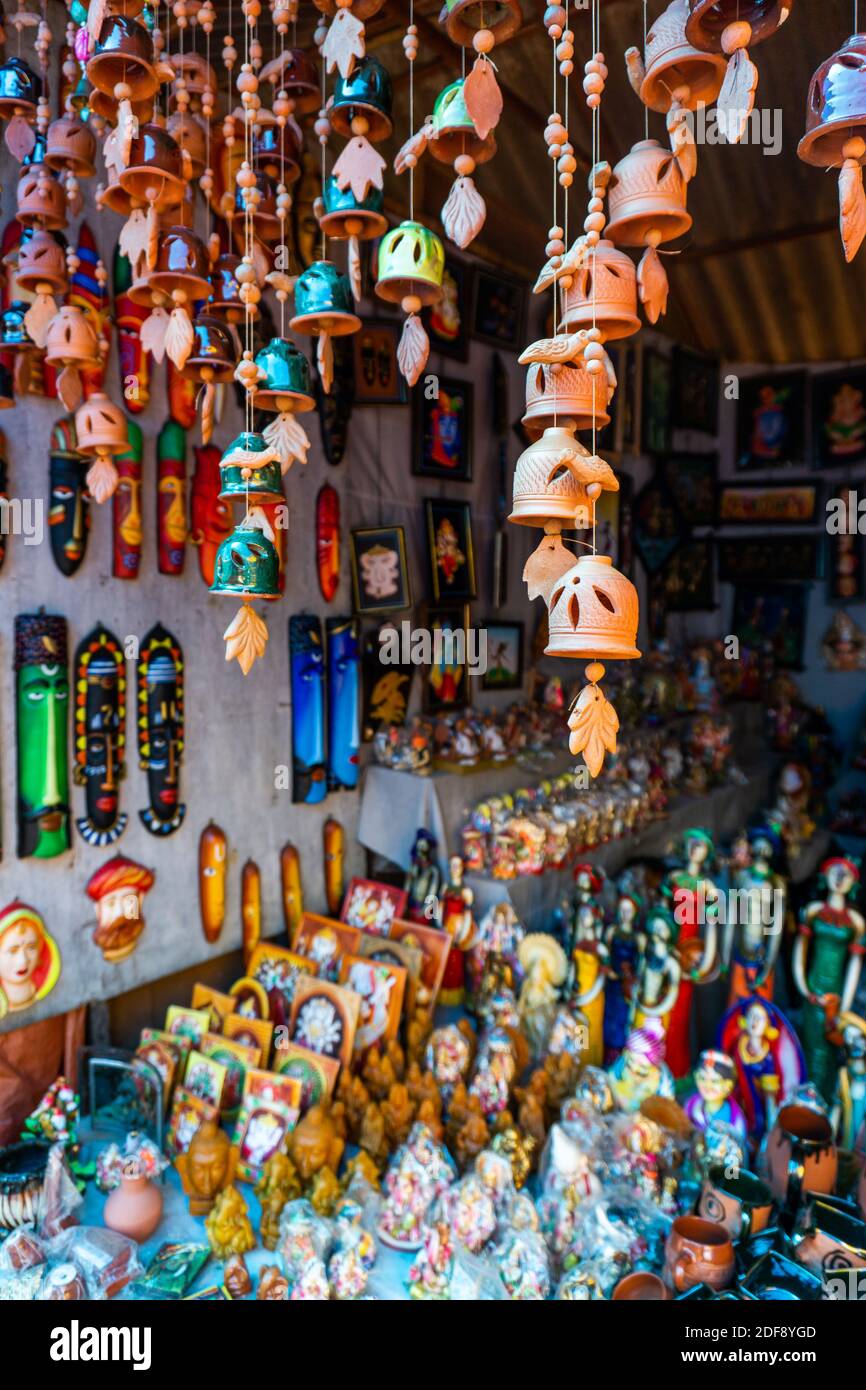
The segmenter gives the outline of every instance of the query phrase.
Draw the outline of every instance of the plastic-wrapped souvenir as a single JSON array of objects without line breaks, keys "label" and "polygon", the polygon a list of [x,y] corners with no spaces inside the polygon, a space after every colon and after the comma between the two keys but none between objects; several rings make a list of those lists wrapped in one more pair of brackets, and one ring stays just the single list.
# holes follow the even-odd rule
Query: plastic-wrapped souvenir
[{"label": "plastic-wrapped souvenir", "polygon": [[100,1152],[96,1161],[96,1184],[103,1193],[112,1192],[120,1183],[121,1177],[129,1160],[134,1160],[142,1177],[150,1179],[158,1178],[169,1164],[155,1144],[145,1136],[135,1131],[131,1131],[120,1146],[114,1142]]},{"label": "plastic-wrapped souvenir", "polygon": [[475,1254],[479,1253],[495,1233],[497,1222],[496,1211],[493,1197],[477,1171],[467,1175],[445,1191],[437,1204],[436,1213],[445,1223],[453,1239]]},{"label": "plastic-wrapped souvenir", "polygon": [[436,1140],[428,1126],[415,1122],[407,1141],[392,1157],[385,1179],[386,1198],[379,1216],[378,1235],[384,1243],[399,1249],[420,1249],[424,1236],[425,1220],[432,1204],[456,1176],[456,1169],[450,1155]]},{"label": "plastic-wrapped souvenir", "polygon": [[410,1268],[407,1285],[413,1299],[448,1300],[451,1296],[450,1284],[455,1260],[455,1248],[447,1222],[440,1221],[427,1228],[419,1253]]},{"label": "plastic-wrapped souvenir", "polygon": [[289,1295],[289,1301],[330,1301],[330,1288],[327,1271],[323,1260],[316,1258],[312,1258],[299,1273],[291,1288]]},{"label": "plastic-wrapped souvenir", "polygon": [[311,1203],[304,1198],[289,1202],[284,1208],[280,1220],[280,1232],[277,1247],[284,1269],[291,1283],[301,1276],[305,1268],[315,1262],[322,1263],[327,1255],[331,1240],[328,1222],[317,1214]]},{"label": "plastic-wrapped souvenir", "polygon": [[496,1260],[500,1277],[510,1299],[518,1301],[543,1301],[549,1297],[551,1285],[550,1261],[544,1239],[536,1232],[528,1229],[510,1230],[497,1249]]},{"label": "plastic-wrapped souvenir", "polygon": [[476,1001],[481,993],[487,963],[493,957],[498,958],[511,974],[510,986],[515,987],[519,982],[518,948],[524,936],[524,930],[511,903],[505,901],[492,905],[480,922],[476,941],[468,955],[467,962],[473,997]]},{"label": "plastic-wrapped souvenir", "polygon": [[468,1075],[471,1059],[469,1041],[455,1024],[450,1024],[433,1031],[428,1041],[425,1056],[426,1066],[432,1073],[443,1099],[447,1101],[456,1084]]},{"label": "plastic-wrapped souvenir", "polygon": [[492,1148],[483,1151],[476,1158],[474,1171],[486,1191],[490,1196],[497,1212],[504,1212],[508,1210],[516,1195],[512,1166],[506,1155]]},{"label": "plastic-wrapped souvenir", "polygon": [[504,1111],[508,1105],[511,1087],[516,1073],[516,1063],[511,1038],[503,1029],[493,1028],[486,1034],[478,1051],[469,1092],[479,1099],[483,1113],[487,1119]]},{"label": "plastic-wrapped souvenir", "polygon": [[556,1290],[555,1297],[557,1301],[593,1301],[604,1300],[606,1296],[598,1275],[591,1261],[572,1267],[562,1278]]},{"label": "plastic-wrapped souvenir", "polygon": [[370,1271],[376,1260],[376,1247],[374,1237],[359,1225],[354,1225],[341,1232],[336,1249],[328,1261],[328,1275],[334,1297],[341,1301],[358,1299],[365,1292]]}]

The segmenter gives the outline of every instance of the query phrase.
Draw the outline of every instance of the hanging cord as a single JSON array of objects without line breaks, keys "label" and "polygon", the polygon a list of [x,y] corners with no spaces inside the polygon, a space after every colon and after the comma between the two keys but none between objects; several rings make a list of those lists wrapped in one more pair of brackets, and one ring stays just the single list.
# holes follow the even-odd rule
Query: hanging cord
[{"label": "hanging cord", "polygon": [[[648,0],[643,0],[643,41],[644,61],[646,61],[647,38],[648,32],[648,21],[647,10]],[[645,140],[649,138],[649,107],[644,105]]]},{"label": "hanging cord", "polygon": [[[321,108],[324,113],[326,107],[326,63],[320,49],[321,75]],[[326,186],[326,142],[323,138],[320,143],[321,147],[321,180],[322,196],[324,199]],[[324,262],[327,258],[326,232],[322,226],[321,231],[321,258]]]},{"label": "hanging cord", "polygon": [[[552,203],[551,228],[557,227],[558,194],[558,180],[557,159],[552,159]],[[552,71],[551,102],[551,112],[557,111],[557,63],[556,50],[557,42],[551,35]],[[559,276],[554,278],[552,289],[553,303],[554,335],[556,334],[561,320],[561,302],[559,290]],[[558,402],[558,373],[549,372],[553,387],[553,425],[557,426]],[[567,137],[567,123],[566,125],[566,141]]]},{"label": "hanging cord", "polygon": [[[414,134],[414,59],[410,58],[409,65],[409,137],[412,138]],[[414,165],[409,167],[409,205],[410,221],[414,221]],[[409,19],[410,30],[414,25],[414,0],[410,0]]]},{"label": "hanging cord", "polygon": [[[600,160],[600,115],[601,105],[600,100],[592,110],[592,163],[595,170]],[[600,0],[593,0],[592,18],[593,22],[593,56],[600,51]],[[592,455],[597,455],[596,397],[597,382],[601,374],[592,376],[593,394]],[[597,275],[594,269],[592,277],[592,315],[593,331],[597,326]],[[594,556],[597,552],[596,527],[596,499],[592,498],[592,552]],[[593,251],[593,259],[597,254],[597,246]]]},{"label": "hanging cord", "polygon": [[[286,126],[278,127],[280,131],[280,185],[285,189],[285,142]],[[279,31],[280,77],[280,89],[283,90],[285,47],[285,26],[281,26]],[[282,293],[279,300],[280,306],[280,337],[285,339],[285,328],[286,296]],[[287,218],[281,225],[284,236]],[[293,37],[296,30],[296,20],[293,24]],[[293,118],[293,112],[290,112],[289,120]]]}]

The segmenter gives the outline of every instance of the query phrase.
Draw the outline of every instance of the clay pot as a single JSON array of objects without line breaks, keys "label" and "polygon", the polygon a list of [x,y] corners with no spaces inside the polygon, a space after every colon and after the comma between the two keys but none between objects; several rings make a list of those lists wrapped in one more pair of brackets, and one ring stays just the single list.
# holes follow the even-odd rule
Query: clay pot
[{"label": "clay pot", "polygon": [[125,193],[144,204],[148,201],[148,191],[155,191],[154,206],[160,211],[167,207],[179,205],[182,201],[184,188],[182,155],[179,147],[168,131],[153,123],[140,126],[138,135],[131,143],[128,166],[119,175],[120,186]]},{"label": "clay pot", "polygon": [[796,1247],[796,1261],[821,1277],[825,1271],[849,1268],[866,1268],[866,1223],[831,1206],[818,1201],[813,1204],[812,1215],[812,1227]]},{"label": "clay pot", "polygon": [[627,1275],[618,1282],[612,1294],[612,1301],[663,1301],[671,1299],[670,1292],[659,1275],[646,1271],[639,1271]]},{"label": "clay pot", "polygon": [[665,1245],[666,1265],[671,1284],[677,1292],[682,1293],[698,1284],[706,1284],[717,1291],[727,1286],[732,1280],[735,1270],[734,1250],[729,1233],[721,1224],[691,1215],[677,1217],[673,1222]]},{"label": "clay pot", "polygon": [[159,81],[154,64],[154,49],[151,35],[145,26],[129,16],[115,14],[106,16],[101,27],[94,54],[87,62],[86,77],[97,90],[113,96],[116,84],[125,83],[131,92],[131,101],[144,101],[158,90]]},{"label": "clay pot", "polygon": [[609,556],[584,554],[579,557],[575,565],[557,580],[549,599],[549,640],[544,655],[583,658],[603,661],[609,659],[636,659],[641,655],[635,644],[638,624],[638,596],[633,584],[613,566]]},{"label": "clay pot", "polygon": [[38,1222],[42,1216],[43,1187],[49,1150],[46,1145],[28,1141],[21,1141],[0,1149],[0,1224],[5,1231],[18,1226]]},{"label": "clay pot", "polygon": [[766,1161],[768,1182],[775,1197],[788,1208],[796,1208],[806,1192],[831,1193],[835,1184],[838,1162],[832,1127],[829,1118],[821,1112],[799,1104],[788,1104],[780,1109],[768,1140]]},{"label": "clay pot", "polygon": [[727,59],[721,54],[709,54],[696,50],[685,38],[685,26],[689,12],[688,0],[671,0],[670,4],[653,22],[646,39],[645,56],[646,75],[640,89],[640,99],[651,109],[665,113],[670,109],[673,91],[684,86],[690,90],[684,105],[693,111],[700,102],[712,105],[718,96],[727,69]]},{"label": "clay pot", "polygon": [[140,1243],[148,1239],[156,1229],[162,1217],[163,1199],[161,1190],[153,1181],[141,1174],[125,1174],[121,1177],[119,1186],[108,1196],[103,1213],[104,1224],[110,1229],[127,1236]]},{"label": "clay pot", "polygon": [[723,1168],[712,1168],[704,1182],[697,1210],[700,1216],[724,1226],[733,1239],[750,1238],[765,1229],[769,1223],[773,1208],[773,1198],[769,1187],[754,1174],[742,1169],[735,1177],[727,1177]]},{"label": "clay pot", "polygon": [[210,268],[207,251],[202,241],[191,229],[181,226],[174,226],[160,238],[156,267],[148,277],[148,285],[151,290],[156,289],[170,296],[176,291],[184,291],[189,302],[205,300],[211,295],[211,285],[208,277]]}]

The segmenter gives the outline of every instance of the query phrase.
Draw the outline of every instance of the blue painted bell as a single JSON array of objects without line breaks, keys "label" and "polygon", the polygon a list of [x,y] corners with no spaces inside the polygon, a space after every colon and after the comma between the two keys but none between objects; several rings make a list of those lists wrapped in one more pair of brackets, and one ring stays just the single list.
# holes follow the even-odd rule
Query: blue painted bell
[{"label": "blue painted bell", "polygon": [[309,365],[305,356],[290,340],[275,337],[255,355],[255,364],[266,373],[264,380],[260,385],[255,396],[256,407],[269,411],[289,409],[298,412],[305,412],[314,409],[315,403],[311,387]]},{"label": "blue painted bell", "polygon": [[361,240],[371,239],[382,235],[387,229],[387,220],[383,214],[384,195],[382,189],[371,185],[362,201],[356,198],[351,188],[341,189],[332,174],[325,185],[324,196],[325,211],[319,219],[320,228],[330,239],[339,240],[355,237]]},{"label": "blue painted bell", "polygon": [[[385,67],[375,58],[368,56],[355,64],[349,77],[338,77],[328,114],[334,131],[347,138],[353,134],[362,133],[374,144],[388,138],[392,131],[392,91],[390,75]],[[367,121],[366,129],[359,132],[351,123],[359,116]]]},{"label": "blue painted bell", "polygon": [[214,579],[210,587],[211,593],[246,599],[258,599],[273,601],[279,599],[279,560],[274,542],[261,526],[268,525],[260,512],[253,515],[248,515],[220,545],[215,558]]},{"label": "blue painted bell", "polygon": [[0,67],[0,118],[9,119],[16,115],[36,117],[37,105],[42,92],[42,81],[23,59],[15,56],[6,60]]},{"label": "blue painted bell", "polygon": [[219,496],[221,500],[237,500],[250,502],[284,501],[281,479],[280,457],[277,451],[268,444],[261,434],[253,432],[243,432],[231,443],[220,461],[221,490]]},{"label": "blue painted bell", "polygon": [[300,275],[295,286],[295,314],[290,322],[291,330],[311,334],[325,333],[333,337],[353,333],[361,328],[361,320],[354,312],[350,283],[331,261],[316,261]]}]

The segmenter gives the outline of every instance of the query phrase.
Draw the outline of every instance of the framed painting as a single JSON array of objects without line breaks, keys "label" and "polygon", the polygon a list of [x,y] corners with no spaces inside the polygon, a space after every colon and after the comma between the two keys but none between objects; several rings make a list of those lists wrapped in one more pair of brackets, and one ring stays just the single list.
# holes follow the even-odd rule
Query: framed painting
[{"label": "framed painting", "polygon": [[657,474],[635,495],[633,509],[633,536],[634,546],[648,574],[653,575],[660,571],[685,538],[687,528],[669,488]]},{"label": "framed painting", "polygon": [[523,346],[526,306],[527,284],[498,271],[491,271],[478,267],[473,276],[472,316],[472,337],[493,346],[512,352],[520,351]]},{"label": "framed painting", "polygon": [[466,657],[469,609],[468,605],[426,605],[424,611],[424,625],[431,636],[433,661],[424,674],[423,704],[426,711],[432,713],[459,709],[470,703],[468,667]]},{"label": "framed painting", "polygon": [[718,455],[714,453],[672,454],[661,462],[661,475],[667,484],[683,517],[687,517],[690,527],[711,526],[715,524],[717,507],[716,494],[716,484],[718,468]]},{"label": "framed painting", "polygon": [[818,513],[819,487],[817,483],[805,480],[793,480],[785,485],[757,482],[726,483],[719,486],[717,516],[718,524],[752,525],[766,527],[775,526],[808,525],[816,522]]},{"label": "framed painting", "polygon": [[392,663],[383,661],[382,633],[396,630],[393,624],[383,624],[364,636],[362,652],[363,697],[362,740],[370,742],[382,725],[398,725],[405,723],[415,666],[407,662]]},{"label": "framed painting", "polygon": [[641,452],[642,374],[643,344],[639,341],[618,344],[619,355],[617,368],[618,388],[615,394],[621,398],[617,408],[619,417],[619,446],[622,454],[635,455]]},{"label": "framed painting", "polygon": [[372,406],[401,405],[407,403],[407,385],[398,367],[397,350],[402,326],[399,321],[365,320],[359,332],[353,335],[351,340],[354,354],[354,404],[358,407],[368,405]]},{"label": "framed painting", "polygon": [[407,975],[403,967],[357,955],[344,957],[341,966],[341,983],[360,997],[360,1011],[354,1039],[354,1053],[364,1053],[370,1048],[397,1038],[405,993]]},{"label": "framed painting", "polygon": [[266,940],[255,946],[247,966],[248,976],[260,984],[268,997],[270,1021],[275,1024],[287,1024],[296,982],[301,974],[317,974],[317,964],[307,957]]},{"label": "framed painting", "polygon": [[393,940],[418,948],[422,952],[423,958],[415,1003],[418,1009],[434,1009],[444,975],[450,950],[450,937],[441,930],[406,920],[399,920],[392,923],[390,935]]},{"label": "framed painting", "polygon": [[866,368],[860,367],[813,375],[811,381],[813,430],[812,435],[815,461],[822,469],[866,463]]},{"label": "framed painting", "polygon": [[793,582],[811,581],[819,576],[821,543],[817,535],[781,534],[770,539],[745,537],[725,538],[717,540],[719,559],[719,577],[722,582],[762,584],[766,581]]},{"label": "framed painting", "polygon": [[343,955],[356,952],[360,934],[359,929],[331,918],[305,912],[302,916],[293,944],[293,949],[297,954],[311,959],[317,967],[318,977],[335,982],[339,974],[340,959]]},{"label": "framed painting", "polygon": [[220,1105],[221,1115],[234,1118],[240,1105],[246,1072],[252,1068],[261,1068],[261,1049],[257,1046],[248,1045],[216,1033],[208,1033],[202,1043],[202,1053],[226,1069]]},{"label": "framed painting", "polygon": [[331,982],[308,977],[299,981],[293,1003],[290,1030],[291,1039],[312,1051],[333,1059],[347,1067],[352,1059],[355,1033],[360,1014],[361,1000],[358,994],[352,990]]},{"label": "framed painting", "polygon": [[718,429],[720,370],[718,359],[701,355],[679,347],[675,347],[673,357],[674,371],[672,409],[672,428],[702,432],[716,436]]},{"label": "framed painting", "polygon": [[433,597],[437,600],[460,601],[474,599],[476,595],[475,561],[470,507],[468,503],[454,502],[444,499],[424,499],[429,562]]},{"label": "framed painting", "polygon": [[[864,567],[866,563],[866,537],[857,531],[851,532],[847,531],[828,534],[826,542],[827,559],[826,563],[828,600],[837,606],[860,601],[866,597],[866,583],[864,579]],[[839,494],[848,510],[853,497],[854,516],[857,516],[857,494],[854,489],[841,488]]]},{"label": "framed painting", "polygon": [[473,414],[473,390],[471,382],[440,376],[435,394],[422,382],[413,392],[413,433],[412,470],[415,475],[458,482],[469,482],[471,477]]},{"label": "framed painting", "polygon": [[669,559],[657,578],[663,589],[664,606],[667,612],[709,611],[715,607],[714,565],[714,548],[712,536],[686,539]]},{"label": "framed painting", "polygon": [[371,614],[405,610],[411,606],[411,591],[406,554],[405,535],[403,526],[383,526],[352,529],[351,534],[351,566],[354,610],[359,614]]},{"label": "framed painting", "polygon": [[490,620],[483,624],[487,637],[487,667],[482,676],[481,686],[485,690],[518,690],[523,684],[523,623]]},{"label": "framed painting", "polygon": [[258,1069],[251,1069],[246,1073],[240,1107],[233,1135],[233,1146],[237,1151],[237,1176],[243,1180],[256,1182],[267,1162],[275,1153],[284,1151],[287,1138],[300,1116],[301,1086],[297,1079]]},{"label": "framed painting", "polygon": [[406,990],[404,1006],[408,1014],[414,1013],[414,1001],[421,975],[424,957],[420,948],[394,939],[390,935],[384,938],[373,934],[362,933],[357,954],[366,958],[401,967],[407,971]]},{"label": "framed painting", "polygon": [[806,409],[808,382],[806,372],[766,372],[740,378],[737,414],[737,468],[741,470],[755,470],[802,465],[804,460]]},{"label": "framed painting", "polygon": [[273,1070],[279,1075],[285,1075],[300,1081],[301,1095],[300,1107],[302,1116],[312,1106],[329,1099],[333,1094],[339,1076],[340,1064],[336,1059],[315,1052],[295,1042],[281,1038],[275,1050]]},{"label": "framed painting", "polygon": [[731,630],[739,638],[741,645],[755,651],[762,651],[766,643],[772,651],[776,665],[788,669],[801,670],[809,590],[807,585],[755,585],[736,584],[734,591]]},{"label": "framed painting", "polygon": [[350,881],[345,894],[339,920],[363,931],[387,937],[393,920],[404,913],[408,899],[408,892],[391,885],[371,880],[353,877]]},{"label": "framed painting", "polygon": [[642,415],[642,450],[648,453],[661,455],[669,452],[671,439],[672,359],[654,348],[645,348],[643,354]]},{"label": "framed painting", "polygon": [[273,1024],[266,1019],[245,1017],[238,1014],[232,1014],[226,1020],[224,1031],[225,1036],[251,1047],[258,1047],[261,1055],[260,1066],[266,1067],[269,1059],[274,1030]]},{"label": "framed painting", "polygon": [[191,1001],[191,1007],[195,1010],[208,1010],[210,1017],[210,1032],[222,1032],[225,1018],[235,1011],[237,1002],[233,997],[197,981],[193,986]]},{"label": "framed painting", "polygon": [[467,362],[469,355],[469,320],[472,306],[471,295],[472,269],[470,265],[451,256],[446,255],[442,286],[443,292],[442,298],[438,303],[423,310],[422,316],[430,343],[431,352],[436,352],[460,362]]}]

